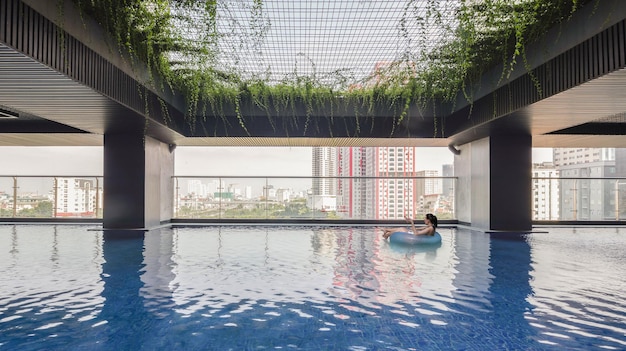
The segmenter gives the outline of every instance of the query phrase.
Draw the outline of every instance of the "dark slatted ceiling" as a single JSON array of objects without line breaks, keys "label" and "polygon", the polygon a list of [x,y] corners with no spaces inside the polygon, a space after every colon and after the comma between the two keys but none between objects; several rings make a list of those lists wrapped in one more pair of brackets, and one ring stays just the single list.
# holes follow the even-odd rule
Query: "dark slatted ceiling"
[{"label": "dark slatted ceiling", "polygon": [[[545,92],[542,100],[527,75],[475,102],[470,120],[464,110],[444,118],[448,138],[367,138],[327,138],[261,137],[252,131],[250,137],[185,137],[175,128],[168,128],[158,115],[159,107],[151,110],[156,114],[147,118],[143,115],[146,99],[142,98],[142,88],[131,76],[103,56],[71,36],[67,37],[64,47],[69,54],[60,53],[58,28],[47,19],[18,0],[0,1],[0,109],[18,113],[19,118],[0,118],[0,145],[90,145],[102,143],[102,133],[127,130],[144,132],[158,139],[183,145],[235,145],[308,146],[320,145],[341,146],[381,146],[396,145],[443,146],[449,143],[464,143],[492,133],[532,133],[534,147],[604,146],[608,143],[623,148],[622,140],[612,135],[588,135],[589,131],[602,130],[599,126],[610,116],[615,116],[626,111],[625,34],[625,21],[618,22],[587,41],[548,61],[536,70]],[[609,11],[612,16],[622,16],[623,9]],[[173,101],[177,109],[170,108],[170,113],[180,113],[180,104]],[[567,135],[571,131],[582,135]],[[605,1],[600,6],[616,1]]]}]

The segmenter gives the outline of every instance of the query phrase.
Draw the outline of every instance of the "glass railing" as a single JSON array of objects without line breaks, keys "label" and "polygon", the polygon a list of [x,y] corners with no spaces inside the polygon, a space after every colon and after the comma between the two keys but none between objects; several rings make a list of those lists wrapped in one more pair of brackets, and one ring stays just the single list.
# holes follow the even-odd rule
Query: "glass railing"
[{"label": "glass railing", "polygon": [[404,219],[406,215],[422,216],[427,213],[435,213],[440,220],[452,220],[456,218],[454,209],[455,177],[273,177],[189,177],[175,176],[174,218],[181,219],[260,219],[264,220],[279,219],[302,220],[387,220]]},{"label": "glass railing", "polygon": [[90,218],[102,218],[102,189],[103,178],[98,176],[0,176],[0,218],[65,218],[69,219]]},{"label": "glass railing", "polygon": [[[429,212],[436,214],[440,220],[456,220],[455,198],[457,179],[453,177],[257,177],[214,176],[205,177],[174,176],[173,180],[173,218],[179,220],[192,219],[227,220],[248,219],[270,220],[274,219],[305,220],[384,220],[403,219],[405,214],[414,213],[416,217]],[[83,218],[102,219],[103,176],[0,176],[0,218],[50,218],[71,220]],[[532,181],[533,221],[572,221],[577,222],[618,221],[626,220],[626,178],[550,178],[534,177]]]},{"label": "glass railing", "polygon": [[538,177],[533,179],[533,219],[537,221],[617,221],[626,220],[626,178],[621,177],[587,178],[546,178]]}]

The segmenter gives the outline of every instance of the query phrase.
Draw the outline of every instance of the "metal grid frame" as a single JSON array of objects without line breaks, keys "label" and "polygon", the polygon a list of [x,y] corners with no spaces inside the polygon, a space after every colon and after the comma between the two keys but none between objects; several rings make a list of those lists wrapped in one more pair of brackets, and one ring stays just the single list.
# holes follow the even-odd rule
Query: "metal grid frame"
[{"label": "metal grid frame", "polygon": [[365,84],[380,71],[400,62],[404,63],[401,67],[414,69],[424,61],[431,50],[453,38],[455,29],[455,15],[460,5],[459,0],[422,0],[402,1],[380,0],[302,0],[298,1],[272,0],[256,1],[235,0],[231,1],[217,1],[214,33],[207,33],[208,14],[203,8],[179,13],[181,35],[190,41],[213,48],[213,55],[203,62],[197,57],[186,57],[172,53],[172,60],[178,62],[180,68],[216,69],[227,75],[235,74],[245,80],[254,80],[273,83],[306,79],[336,88],[344,88],[356,84]]}]

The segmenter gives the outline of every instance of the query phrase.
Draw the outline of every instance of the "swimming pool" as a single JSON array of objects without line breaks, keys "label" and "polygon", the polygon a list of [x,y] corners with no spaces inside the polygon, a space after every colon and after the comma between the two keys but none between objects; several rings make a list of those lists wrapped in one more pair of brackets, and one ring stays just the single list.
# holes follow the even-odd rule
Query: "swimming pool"
[{"label": "swimming pool", "polygon": [[390,246],[373,227],[224,226],[164,228],[121,240],[114,232],[103,232],[84,225],[0,225],[0,350],[363,350],[553,350],[626,349],[626,258],[624,253],[626,228],[542,228],[547,232],[502,238],[459,228],[441,228],[442,246],[409,248]]}]

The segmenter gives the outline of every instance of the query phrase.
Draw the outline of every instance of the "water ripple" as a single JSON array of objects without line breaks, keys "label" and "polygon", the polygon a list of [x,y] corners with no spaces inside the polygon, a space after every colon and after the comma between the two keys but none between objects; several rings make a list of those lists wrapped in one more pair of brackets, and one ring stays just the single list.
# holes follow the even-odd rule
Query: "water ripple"
[{"label": "water ripple", "polygon": [[532,241],[533,249],[533,295],[529,299],[534,306],[532,313],[532,323],[540,332],[540,340],[566,347],[578,348],[576,345],[591,345],[595,348],[620,349],[626,348],[626,340],[613,335],[626,335],[626,303],[622,298],[624,281],[620,278],[626,275],[626,258],[621,255],[613,255],[615,245],[622,240],[623,236],[609,235],[601,236],[582,233],[574,235],[570,232],[554,229],[549,237],[537,237]]},{"label": "water ripple", "polygon": [[623,233],[558,232],[503,239],[460,229],[442,229],[443,245],[435,248],[402,248],[390,246],[373,228],[221,227],[165,229],[147,234],[142,241],[103,242],[101,235],[81,228],[36,226],[0,227],[0,349],[79,349],[100,350],[117,349],[228,350],[232,349],[439,350],[473,350],[498,349],[549,350],[624,349],[626,303],[622,297],[626,274],[626,260],[621,252],[624,241]]}]

